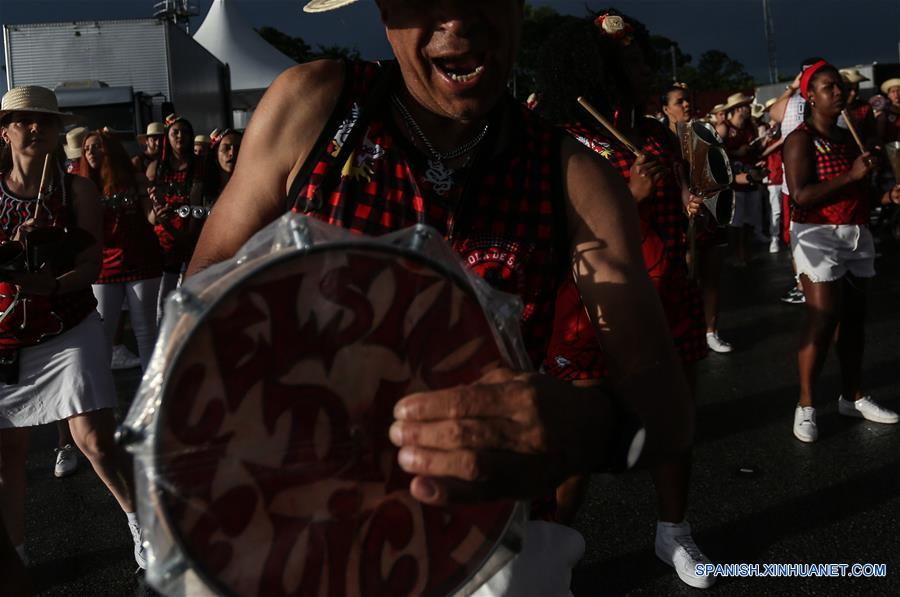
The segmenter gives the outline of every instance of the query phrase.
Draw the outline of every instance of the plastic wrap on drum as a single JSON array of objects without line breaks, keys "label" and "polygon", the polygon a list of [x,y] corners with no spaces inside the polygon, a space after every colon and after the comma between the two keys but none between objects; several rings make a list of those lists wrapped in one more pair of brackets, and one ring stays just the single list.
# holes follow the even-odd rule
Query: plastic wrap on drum
[{"label": "plastic wrap on drum", "polygon": [[232,260],[218,264],[190,279],[169,298],[156,349],[122,428],[122,437],[134,456],[139,510],[148,548],[147,582],[166,595],[468,595],[508,562],[519,549],[528,507],[521,503],[501,502],[443,508],[423,507],[408,494],[409,476],[397,467],[396,451],[387,438],[394,402],[410,393],[472,383],[494,367],[530,368],[519,329],[521,302],[495,290],[468,269],[436,230],[421,225],[378,238],[361,236],[300,215],[288,214],[253,236]]}]

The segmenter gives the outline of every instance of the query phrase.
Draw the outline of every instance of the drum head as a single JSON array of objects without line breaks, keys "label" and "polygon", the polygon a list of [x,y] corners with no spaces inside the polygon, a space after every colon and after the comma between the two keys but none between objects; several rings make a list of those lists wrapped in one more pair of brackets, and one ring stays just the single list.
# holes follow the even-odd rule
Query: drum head
[{"label": "drum head", "polygon": [[428,259],[391,245],[355,242],[314,247],[299,254],[274,255],[264,264],[233,274],[239,278],[191,325],[176,326],[177,346],[166,372],[155,436],[155,507],[163,524],[189,564],[212,589],[228,595],[445,595],[462,585],[484,564],[510,524],[515,503],[503,502],[445,508],[424,507],[408,495],[409,476],[399,469],[388,435],[394,404],[409,393],[470,383],[504,362],[491,326],[468,282]]}]

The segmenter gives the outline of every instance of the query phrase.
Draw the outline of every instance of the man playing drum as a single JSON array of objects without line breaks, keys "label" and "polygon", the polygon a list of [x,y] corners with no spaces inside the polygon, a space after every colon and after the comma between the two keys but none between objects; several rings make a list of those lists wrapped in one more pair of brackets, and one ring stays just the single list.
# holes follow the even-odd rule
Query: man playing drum
[{"label": "man playing drum", "polygon": [[[620,398],[640,419],[647,433],[643,457],[686,450],[692,441],[693,415],[689,394],[658,299],[643,265],[636,209],[625,186],[606,161],[533,116],[507,95],[506,84],[517,52],[524,9],[523,0],[445,1],[377,0],[396,63],[350,64],[325,60],[297,66],[280,75],[262,100],[246,133],[236,170],[201,236],[188,275],[231,257],[252,235],[290,209],[357,232],[378,235],[421,222],[440,230],[470,268],[497,288],[520,295],[525,307],[520,324],[532,362],[542,362],[552,326],[553,305],[559,285],[574,266],[578,287],[609,360],[612,391],[576,387],[537,373],[496,370],[474,385],[408,396],[397,404],[389,437],[399,448],[399,465],[413,476],[409,492],[424,504],[547,496],[567,477],[608,469],[623,425],[615,401]],[[574,532],[552,524],[539,535],[526,531],[525,551],[514,563],[508,584],[488,586],[488,591],[522,594],[521,563],[535,546],[553,551]],[[317,12],[349,4],[355,0],[313,0],[305,9]],[[565,570],[543,594],[567,592],[569,570]],[[532,561],[531,580],[555,574]]]}]

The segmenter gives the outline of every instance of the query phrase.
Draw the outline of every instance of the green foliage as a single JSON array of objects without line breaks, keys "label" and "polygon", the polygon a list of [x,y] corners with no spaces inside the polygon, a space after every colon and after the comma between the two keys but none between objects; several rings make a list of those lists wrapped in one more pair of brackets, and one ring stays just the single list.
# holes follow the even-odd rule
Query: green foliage
[{"label": "green foliage", "polygon": [[263,26],[256,30],[259,35],[272,46],[296,62],[301,63],[321,58],[343,58],[356,61],[361,57],[357,48],[348,48],[337,45],[331,45],[327,46],[319,45],[314,49],[301,38],[291,36],[271,26]]},{"label": "green foliage", "polygon": [[[676,79],[689,85],[691,89],[698,91],[743,89],[754,85],[754,80],[741,63],[719,50],[711,50],[704,52],[694,65],[692,56],[682,51],[677,41],[658,35],[651,35],[651,44],[656,54],[656,73],[655,82],[657,89],[662,89],[672,82],[672,47],[675,47]],[[533,7],[526,3],[521,47],[511,86],[520,100],[526,98],[535,87],[534,77],[535,67],[541,45],[551,31],[558,26],[564,17],[550,6]]]}]

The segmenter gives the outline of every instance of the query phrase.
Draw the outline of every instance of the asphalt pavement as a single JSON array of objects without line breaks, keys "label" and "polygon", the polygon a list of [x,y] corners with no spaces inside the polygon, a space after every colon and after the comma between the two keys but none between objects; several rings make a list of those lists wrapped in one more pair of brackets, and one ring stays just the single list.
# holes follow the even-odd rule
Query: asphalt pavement
[{"label": "asphalt pavement", "polygon": [[[698,431],[688,517],[699,545],[715,563],[885,563],[886,578],[722,578],[706,595],[900,595],[900,544],[897,517],[900,512],[900,427],[879,425],[837,415],[838,377],[835,359],[830,358],[819,389],[820,440],[807,446],[791,436],[792,413],[797,397],[796,348],[802,308],[777,301],[792,281],[786,252],[774,256],[760,251],[747,269],[725,268],[720,334],[736,346],[734,354],[709,356],[700,366],[698,401]],[[37,594],[47,596],[128,596],[147,593],[133,563],[131,540],[123,514],[84,461],[76,475],[62,480],[51,477],[57,432],[50,426],[34,431],[28,461],[27,550],[32,562],[30,571]],[[656,559],[653,550],[656,514],[653,488],[646,473],[593,477],[587,502],[575,523],[588,542],[585,556],[573,575],[574,595],[676,595],[701,594],[678,581],[671,569]],[[900,405],[900,250],[882,247],[886,255],[878,261],[879,276],[872,285],[865,362],[866,385],[875,398],[896,410]],[[122,415],[139,383],[138,371],[116,373]]]}]

